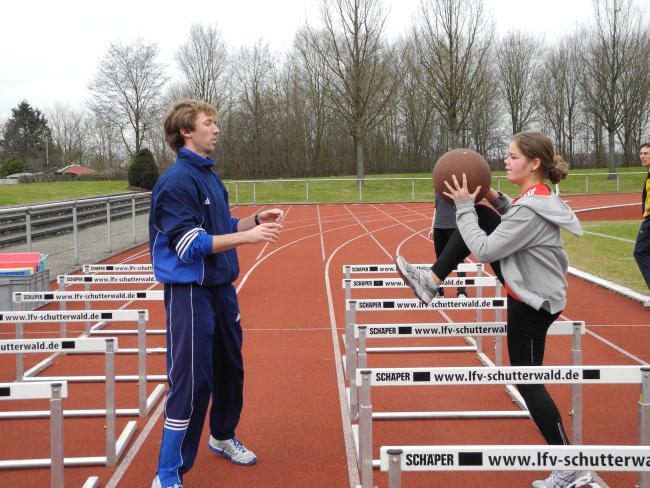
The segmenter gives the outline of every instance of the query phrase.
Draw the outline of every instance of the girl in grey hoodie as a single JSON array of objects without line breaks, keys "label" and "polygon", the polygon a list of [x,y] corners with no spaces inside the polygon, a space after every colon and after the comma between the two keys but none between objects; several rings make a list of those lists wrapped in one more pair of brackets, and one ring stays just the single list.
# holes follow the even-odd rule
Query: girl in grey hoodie
[{"label": "girl in grey hoodie", "polygon": [[[546,336],[549,327],[559,316],[566,304],[566,296],[568,260],[560,236],[560,229],[564,229],[578,236],[582,234],[580,223],[571,209],[543,182],[548,179],[555,184],[566,177],[568,166],[560,157],[555,157],[552,141],[539,132],[524,132],[514,135],[505,162],[508,181],[520,186],[520,196],[514,200],[491,189],[485,197],[496,211],[484,205],[474,205],[480,186],[473,194],[468,191],[465,174],[461,183],[455,177],[446,183],[448,191],[444,193],[455,201],[458,229],[430,270],[419,270],[408,264],[401,255],[396,258],[397,271],[421,300],[428,304],[435,296],[438,286],[454,270],[455,266],[471,253],[481,263],[491,263],[493,270],[507,291],[507,341],[511,366],[542,366]],[[544,385],[517,385],[534,421],[549,445],[569,444],[558,409]],[[533,482],[533,488],[575,488],[586,485],[592,479],[588,471],[554,471],[548,479]]]}]

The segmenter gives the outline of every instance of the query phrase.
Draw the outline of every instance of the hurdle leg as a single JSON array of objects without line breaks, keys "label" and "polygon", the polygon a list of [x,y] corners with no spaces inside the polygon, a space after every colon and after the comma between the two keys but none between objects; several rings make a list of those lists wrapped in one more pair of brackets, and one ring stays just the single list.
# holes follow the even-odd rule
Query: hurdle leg
[{"label": "hurdle leg", "polygon": [[371,371],[364,370],[360,372],[362,376],[360,388],[359,423],[359,461],[361,465],[361,476],[362,488],[373,488],[372,441],[372,407],[370,399],[371,393],[370,379]]},{"label": "hurdle leg", "polygon": [[[60,337],[64,339],[67,335],[67,322],[60,322]],[[58,277],[59,287],[59,291],[64,292],[65,290],[65,286],[64,281],[62,276]],[[62,300],[59,303],[61,312],[66,310],[66,302]]]},{"label": "hurdle leg", "polygon": [[[638,406],[639,446],[650,446],[650,367],[641,367],[642,374],[641,391],[640,400]],[[637,486],[644,488],[650,488],[650,471],[640,471],[638,477],[639,482]]]},{"label": "hurdle leg", "polygon": [[[483,352],[483,336],[476,336],[475,340],[477,351],[477,353],[480,357]],[[478,323],[482,322],[482,315],[483,317],[482,309],[476,309],[476,322]],[[482,298],[482,287],[478,286],[476,289],[476,295],[477,299]],[[476,273],[477,277],[481,277],[482,273],[481,267],[479,267]]]},{"label": "hurdle leg", "polygon": [[358,390],[356,382],[356,371],[357,367],[362,369],[367,367],[366,338],[366,326],[358,326],[359,336],[358,365],[355,365],[353,371],[351,371],[350,380],[350,420],[353,422],[358,420]]},{"label": "hurdle leg", "polygon": [[61,392],[61,383],[51,383],[52,394],[50,402],[50,441],[51,463],[51,488],[64,488],[64,452],[63,447],[64,443],[63,436],[63,414]]},{"label": "hurdle leg", "polygon": [[356,342],[354,338],[354,333],[353,329],[356,322],[356,300],[351,300],[348,302],[349,310],[346,310],[346,334],[345,341],[346,363],[346,378],[349,382],[351,378],[351,372],[354,367],[354,362],[356,362]]},{"label": "hurdle leg", "polygon": [[403,452],[402,449],[389,449],[386,451],[389,456],[388,481],[388,488],[401,488],[401,456]]},{"label": "hurdle leg", "polygon": [[114,360],[115,356],[114,349],[114,339],[106,339],[106,353],[105,357],[106,379],[106,467],[112,467],[116,465],[116,447],[115,434],[116,422],[115,399],[115,367]]},{"label": "hurdle leg", "polygon": [[[572,410],[571,414],[572,418],[572,429],[573,433],[572,442],[577,445],[583,444],[582,433],[583,435],[582,427],[583,409],[582,384],[571,384]],[[572,365],[577,366],[582,366],[581,333],[581,323],[576,322],[574,325],[573,339],[572,356]]]},{"label": "hurdle leg", "polygon": [[[502,366],[502,336],[495,336],[495,366],[499,367]],[[502,310],[498,308],[495,312],[495,322],[502,322]],[[501,285],[497,279],[495,294],[497,298],[501,298]]]},{"label": "hurdle leg", "polygon": [[[85,324],[85,335],[86,337],[90,337],[91,331],[91,323],[92,322],[88,321]],[[85,301],[85,310],[90,310],[90,301]],[[86,292],[90,291],[90,283],[85,283],[85,290]]]},{"label": "hurdle leg", "polygon": [[[21,351],[16,354],[16,381],[23,381],[24,375],[24,368],[23,355]],[[20,340],[24,338],[23,322],[16,322],[16,339]]]},{"label": "hurdle leg", "polygon": [[146,323],[144,319],[144,312],[139,313],[138,328],[138,359],[139,381],[138,385],[139,387],[139,417],[146,417],[147,413],[147,387],[146,364]]}]

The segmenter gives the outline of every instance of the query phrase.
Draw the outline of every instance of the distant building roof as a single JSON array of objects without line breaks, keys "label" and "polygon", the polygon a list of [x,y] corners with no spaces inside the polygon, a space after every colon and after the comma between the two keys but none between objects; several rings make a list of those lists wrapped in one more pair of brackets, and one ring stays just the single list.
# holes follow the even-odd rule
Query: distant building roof
[{"label": "distant building roof", "polygon": [[77,175],[89,173],[94,173],[95,171],[89,168],[77,165],[69,165],[54,172],[57,174],[75,174]]}]

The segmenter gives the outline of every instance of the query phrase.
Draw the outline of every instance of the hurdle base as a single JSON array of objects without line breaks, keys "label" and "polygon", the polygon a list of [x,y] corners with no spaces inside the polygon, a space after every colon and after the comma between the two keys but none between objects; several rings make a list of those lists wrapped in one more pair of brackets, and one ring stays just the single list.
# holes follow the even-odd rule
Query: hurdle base
[{"label": "hurdle base", "polygon": [[120,460],[128,444],[134,435],[137,429],[137,421],[129,421],[117,440],[116,443],[116,461]]},{"label": "hurdle base", "polygon": [[147,400],[146,412],[145,416],[149,415],[151,411],[157,403],[164,393],[165,389],[165,384],[159,384],[153,391],[149,396]]},{"label": "hurdle base", "polygon": [[98,488],[99,486],[99,478],[95,476],[93,476],[88,478],[82,487],[83,488]]},{"label": "hurdle base", "polygon": [[47,368],[52,365],[52,357],[49,357],[39,363],[27,371],[23,374],[23,378],[34,377]]}]

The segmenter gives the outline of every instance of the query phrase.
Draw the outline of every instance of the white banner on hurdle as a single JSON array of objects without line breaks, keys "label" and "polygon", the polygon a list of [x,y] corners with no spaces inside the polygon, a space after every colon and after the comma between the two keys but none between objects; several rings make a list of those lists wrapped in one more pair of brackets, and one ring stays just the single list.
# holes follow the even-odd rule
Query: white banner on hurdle
[{"label": "white banner on hurdle", "polygon": [[114,264],[110,265],[83,265],[83,273],[96,272],[112,272],[110,271],[119,272],[152,272],[153,268],[152,264]]},{"label": "white banner on hurdle", "polygon": [[409,310],[413,311],[418,310],[460,310],[467,309],[471,310],[480,309],[506,309],[506,300],[503,298],[468,298],[464,299],[458,298],[437,298],[426,304],[418,299],[364,299],[346,300],[346,310],[351,310],[353,306],[356,311],[382,311]]},{"label": "white banner on hurdle", "polygon": [[542,470],[561,470],[650,471],[650,446],[561,446],[541,445],[537,446],[523,445],[493,446],[470,445],[464,446],[381,446],[380,451],[380,470],[389,471],[389,450],[401,450],[401,471],[533,471]]},{"label": "white banner on hurdle", "polygon": [[130,291],[89,291],[67,292],[14,292],[13,297],[13,301],[31,302],[50,301],[105,301],[128,300],[164,300],[164,293],[162,290],[150,291],[138,291],[132,290]]},{"label": "white banner on hurdle", "polygon": [[[393,264],[355,264],[353,265],[343,265],[343,273],[357,273],[370,274],[375,273],[396,272],[396,266]],[[484,265],[481,263],[460,263],[458,266],[456,271],[467,272],[476,272],[484,270]],[[412,266],[418,269],[430,269],[433,264],[415,264],[411,263]]]},{"label": "white banner on hurdle", "polygon": [[145,284],[158,283],[155,279],[154,275],[59,275],[56,281],[60,284],[84,284],[88,283],[107,284]]},{"label": "white banner on hurdle", "polygon": [[68,394],[68,387],[67,382],[63,381],[64,382],[55,382],[23,383],[19,382],[11,383],[0,383],[0,400],[42,399],[50,399],[52,396],[52,383],[59,383],[61,386],[61,398],[67,398]]},{"label": "white banner on hurdle", "polygon": [[[477,336],[505,336],[507,332],[506,322],[486,322],[482,323],[472,322],[454,322],[452,323],[411,323],[389,324],[354,324],[354,338],[359,339],[359,327],[366,327],[366,338],[408,338],[431,337],[454,337]],[[580,333],[584,335],[586,330],[584,322],[561,321],[552,323],[546,335],[573,335],[575,325],[580,325],[581,329]]]},{"label": "white banner on hurdle", "polygon": [[[76,339],[26,339],[4,340],[0,340],[0,354],[15,354],[21,352],[45,352],[87,353],[91,352],[96,353],[101,353],[106,352],[106,338],[80,338]],[[118,339],[112,337],[115,351],[118,349]]]},{"label": "white banner on hurdle", "polygon": [[144,320],[148,320],[148,310],[94,310],[90,311],[58,311],[36,312],[0,312],[0,323],[9,323],[22,322],[27,323],[50,322],[79,322],[97,320],[122,321],[139,321],[141,312],[144,314]]},{"label": "white banner on hurdle", "polygon": [[356,380],[358,385],[368,384],[362,380],[364,376],[370,377],[370,386],[411,385],[489,385],[519,383],[517,384],[640,384],[642,380],[642,374],[641,367],[635,366],[532,366],[528,367],[479,367],[413,368],[370,368],[363,370],[357,370]]},{"label": "white banner on hurdle", "polygon": [[[370,279],[342,279],[342,288],[346,288],[347,283],[353,289],[390,288],[401,288],[408,287],[401,278],[374,278]],[[447,278],[441,283],[440,287],[471,287],[496,286],[498,280],[494,277],[474,277],[466,278],[459,277],[457,278]]]}]

